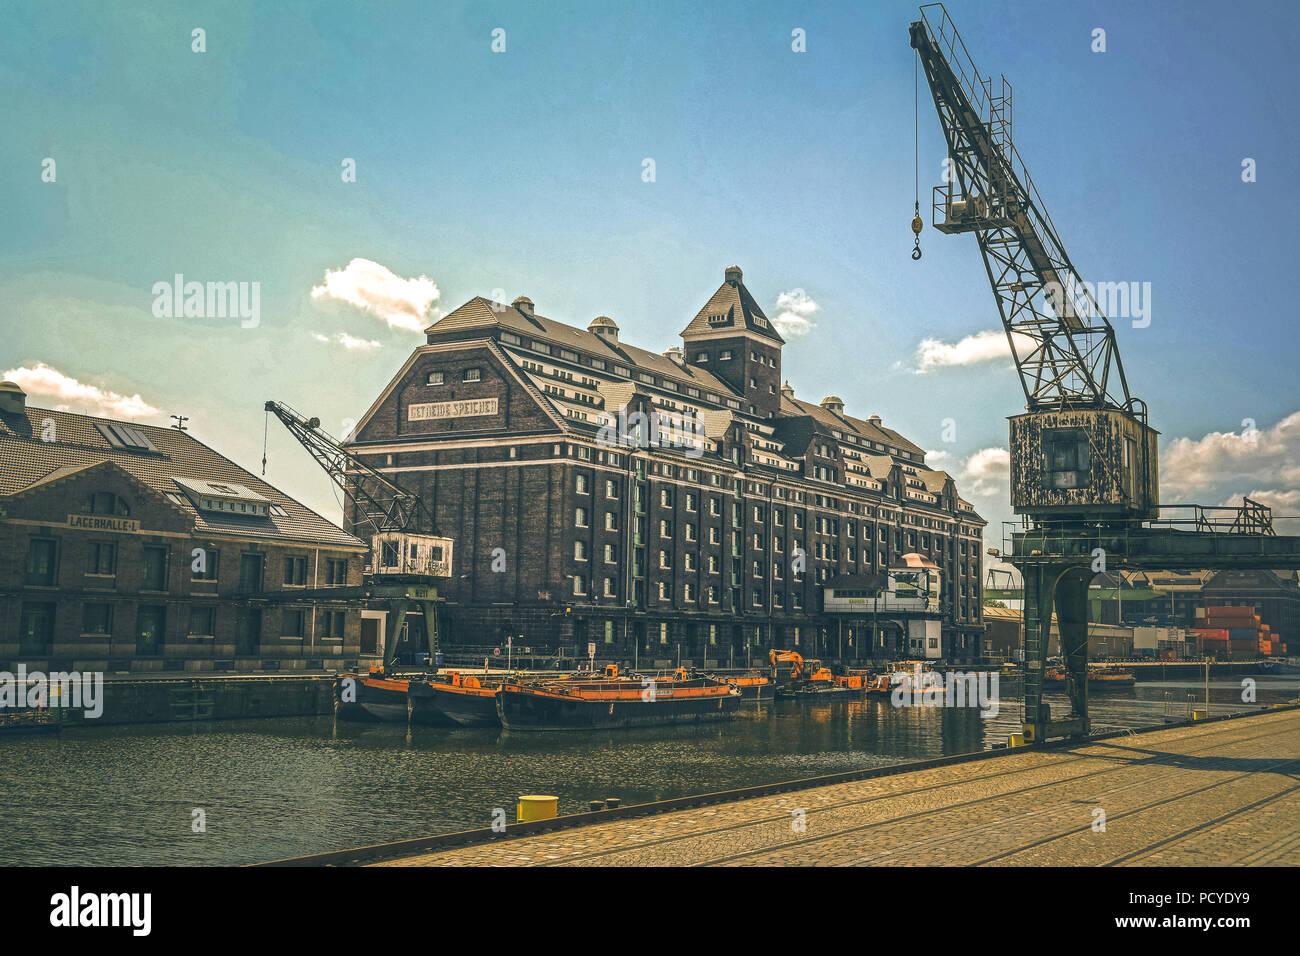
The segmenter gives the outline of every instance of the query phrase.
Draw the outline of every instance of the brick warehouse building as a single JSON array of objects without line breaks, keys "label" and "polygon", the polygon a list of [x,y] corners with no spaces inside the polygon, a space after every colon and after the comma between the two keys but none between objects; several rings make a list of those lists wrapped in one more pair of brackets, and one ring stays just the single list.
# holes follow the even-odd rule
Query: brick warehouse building
[{"label": "brick warehouse building", "polygon": [[[540,316],[525,296],[508,306],[477,297],[440,319],[358,423],[349,450],[433,504],[435,531],[456,539],[459,566],[445,590],[445,644],[490,645],[516,634],[519,643],[585,658],[589,640],[603,659],[704,659],[737,664],[765,657],[769,647],[797,647],[806,655],[827,657],[914,656],[898,621],[826,608],[823,591],[864,595],[908,552],[923,555],[941,568],[942,591],[927,606],[942,623],[942,656],[964,660],[980,654],[982,518],[958,495],[951,476],[925,467],[924,451],[873,417],[856,419],[835,396],[813,405],[781,384],[782,339],[743,283],[735,266],[681,335],[683,344],[658,355],[622,342],[613,320],[598,316],[585,330]],[[638,415],[659,414],[658,429],[647,428]]]},{"label": "brick warehouse building", "polygon": [[366,545],[183,432],[26,406],[23,390],[9,382],[0,384],[0,670],[13,670],[20,661],[30,669],[135,671],[296,670],[336,666],[358,659],[361,631],[360,592]]}]

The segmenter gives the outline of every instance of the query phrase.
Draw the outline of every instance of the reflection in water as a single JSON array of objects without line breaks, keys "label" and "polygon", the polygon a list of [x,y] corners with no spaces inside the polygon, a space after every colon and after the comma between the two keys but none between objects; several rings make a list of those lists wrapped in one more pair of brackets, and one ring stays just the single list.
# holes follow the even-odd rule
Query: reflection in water
[{"label": "reflection in water", "polygon": [[[877,699],[748,704],[733,722],[694,729],[651,728],[566,734],[508,734],[495,729],[445,729],[334,722],[330,717],[70,730],[56,736],[0,739],[0,864],[237,864],[490,825],[493,808],[505,808],[511,820],[517,795],[540,792],[560,796],[560,813],[584,810],[588,800],[616,796],[627,804],[984,749],[1019,728],[1019,688],[1004,681],[999,716],[983,720],[976,709],[897,708]],[[1201,700],[1202,684],[1192,681],[1140,684],[1130,691],[1093,695],[1092,712],[1096,729],[1160,724],[1168,692],[1181,707],[1188,693]],[[1295,698],[1295,678],[1258,678],[1259,705]],[[1210,685],[1215,710],[1243,709],[1240,682],[1221,679]],[[207,833],[191,833],[191,815],[197,807],[206,812]],[[1065,713],[1064,697],[1048,695],[1054,711]]]}]

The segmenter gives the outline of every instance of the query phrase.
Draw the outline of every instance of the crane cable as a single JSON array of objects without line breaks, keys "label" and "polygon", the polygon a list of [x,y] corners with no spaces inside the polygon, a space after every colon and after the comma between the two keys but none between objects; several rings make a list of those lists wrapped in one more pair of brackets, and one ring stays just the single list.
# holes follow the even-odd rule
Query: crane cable
[{"label": "crane cable", "polygon": [[267,435],[269,423],[269,410],[264,410],[264,444],[262,460],[262,474],[264,477],[266,473],[267,451]]},{"label": "crane cable", "polygon": [[914,236],[914,248],[911,255],[913,260],[919,260],[922,256],[919,237],[923,227],[923,223],[919,213],[919,50],[917,50],[914,61],[914,212],[914,216],[911,226]]}]

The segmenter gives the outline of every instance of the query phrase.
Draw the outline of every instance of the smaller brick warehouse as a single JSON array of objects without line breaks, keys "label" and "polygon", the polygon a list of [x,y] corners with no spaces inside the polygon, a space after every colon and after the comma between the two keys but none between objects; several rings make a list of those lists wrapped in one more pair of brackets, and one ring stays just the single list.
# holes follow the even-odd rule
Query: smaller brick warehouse
[{"label": "smaller brick warehouse", "polygon": [[21,661],[31,670],[186,671],[302,670],[355,664],[361,647],[360,593],[367,545],[182,431],[29,407],[21,387],[0,383],[0,670],[14,670]]}]

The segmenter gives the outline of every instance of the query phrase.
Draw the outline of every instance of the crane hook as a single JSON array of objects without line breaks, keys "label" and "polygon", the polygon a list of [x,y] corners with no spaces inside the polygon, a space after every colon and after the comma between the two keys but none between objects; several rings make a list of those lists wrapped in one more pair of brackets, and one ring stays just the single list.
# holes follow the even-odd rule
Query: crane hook
[{"label": "crane hook", "polygon": [[916,204],[914,217],[911,223],[911,227],[915,237],[912,255],[912,260],[918,260],[922,258],[922,254],[919,241],[919,236],[923,228],[923,222],[919,214],[919,200]]}]

